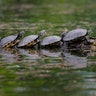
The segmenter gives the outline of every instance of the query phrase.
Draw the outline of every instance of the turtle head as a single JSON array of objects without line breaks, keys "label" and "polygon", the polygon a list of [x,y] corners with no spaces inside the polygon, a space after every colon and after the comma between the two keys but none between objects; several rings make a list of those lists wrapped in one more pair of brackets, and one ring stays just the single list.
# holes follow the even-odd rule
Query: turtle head
[{"label": "turtle head", "polygon": [[45,34],[47,32],[45,30],[41,30],[38,36],[38,38],[39,38]]},{"label": "turtle head", "polygon": [[19,39],[23,36],[24,32],[25,31],[20,31],[19,33],[18,31],[17,39]]},{"label": "turtle head", "polygon": [[61,41],[64,42],[63,39],[67,33],[69,31],[67,30],[69,29],[65,28],[61,35]]},{"label": "turtle head", "polygon": [[86,31],[88,32],[86,33],[90,34],[92,31],[92,29],[90,29]]}]

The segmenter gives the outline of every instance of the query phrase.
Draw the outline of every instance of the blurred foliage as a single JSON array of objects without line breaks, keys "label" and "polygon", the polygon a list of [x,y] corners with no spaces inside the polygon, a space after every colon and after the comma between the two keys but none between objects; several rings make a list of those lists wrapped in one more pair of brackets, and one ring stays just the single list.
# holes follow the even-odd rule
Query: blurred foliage
[{"label": "blurred foliage", "polygon": [[31,4],[45,4],[46,2],[46,4],[59,3],[67,3],[76,5],[80,6],[84,6],[88,4],[90,4],[94,2],[95,4],[96,0],[90,0],[92,1],[88,0],[82,0],[79,2],[76,0],[70,0],[72,1],[68,0],[0,0],[4,3],[3,4],[7,5],[16,4],[22,3]]}]

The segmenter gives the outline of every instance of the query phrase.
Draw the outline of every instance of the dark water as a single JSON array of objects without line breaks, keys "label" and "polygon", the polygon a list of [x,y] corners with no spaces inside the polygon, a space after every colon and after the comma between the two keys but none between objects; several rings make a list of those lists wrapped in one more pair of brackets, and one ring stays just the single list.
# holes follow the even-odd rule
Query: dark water
[{"label": "dark water", "polygon": [[[45,49],[38,50],[36,49],[19,49],[16,48],[12,49],[4,49],[0,50],[0,95],[3,96],[46,96],[96,96],[96,54],[95,49],[93,52],[92,50],[87,52],[76,51],[72,51],[64,52],[60,49],[49,49],[51,50]],[[85,28],[90,29],[93,31],[89,34],[92,36],[96,36],[96,32],[95,34],[96,28],[95,29],[96,13],[95,11],[96,7],[96,2],[95,0],[89,1],[91,0],[82,0],[78,1],[74,0],[70,1],[71,0],[61,0],[51,1],[47,0],[40,2],[36,2],[33,0],[35,2],[29,3],[24,3],[20,5],[14,4],[8,5],[3,7],[3,9],[2,13],[3,17],[0,21],[1,21],[0,26],[0,36],[3,37],[7,36],[11,34],[16,34],[19,30],[23,30],[25,31],[24,36],[26,36],[32,34],[38,34],[40,30],[44,29],[47,31],[46,32],[45,36],[54,35],[58,35],[60,36],[64,30],[64,29],[71,30],[77,28]]]}]

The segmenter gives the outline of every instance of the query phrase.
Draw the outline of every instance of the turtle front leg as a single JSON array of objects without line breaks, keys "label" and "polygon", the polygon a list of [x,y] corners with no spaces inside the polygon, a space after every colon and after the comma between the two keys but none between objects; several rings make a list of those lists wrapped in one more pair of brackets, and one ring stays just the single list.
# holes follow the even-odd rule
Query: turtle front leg
[{"label": "turtle front leg", "polygon": [[84,43],[85,45],[89,45],[92,44],[89,39],[88,37],[85,37]]}]

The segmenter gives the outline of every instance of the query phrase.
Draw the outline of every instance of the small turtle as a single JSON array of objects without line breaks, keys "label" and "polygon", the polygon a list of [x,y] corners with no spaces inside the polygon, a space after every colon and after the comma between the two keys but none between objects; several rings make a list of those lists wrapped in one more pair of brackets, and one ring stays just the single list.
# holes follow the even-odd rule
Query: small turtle
[{"label": "small turtle", "polygon": [[46,37],[42,40],[40,46],[41,44],[41,47],[49,48],[50,47],[60,47],[61,37],[59,36],[49,36],[47,37]]},{"label": "small turtle", "polygon": [[61,40],[64,44],[64,46],[68,46],[67,47],[71,45],[75,46],[75,48],[77,43],[77,45],[80,44],[87,43],[85,44],[89,43],[87,37],[86,36],[88,35],[89,31],[87,29],[83,29],[79,28],[80,29],[75,29],[71,31],[69,31],[69,32],[64,35],[66,36],[63,35]]},{"label": "small turtle", "polygon": [[24,37],[20,42],[17,47],[20,48],[29,48],[33,47],[37,44],[39,44],[40,40],[39,40],[42,35],[44,35],[45,31],[46,30],[42,30],[39,34],[40,35],[32,35]]},{"label": "small turtle", "polygon": [[13,47],[19,43],[20,41],[20,37],[21,39],[23,32],[24,34],[24,31],[20,31],[22,32],[19,32],[16,36],[12,35],[5,37],[4,38],[0,40],[0,47],[5,48],[9,48]]}]

